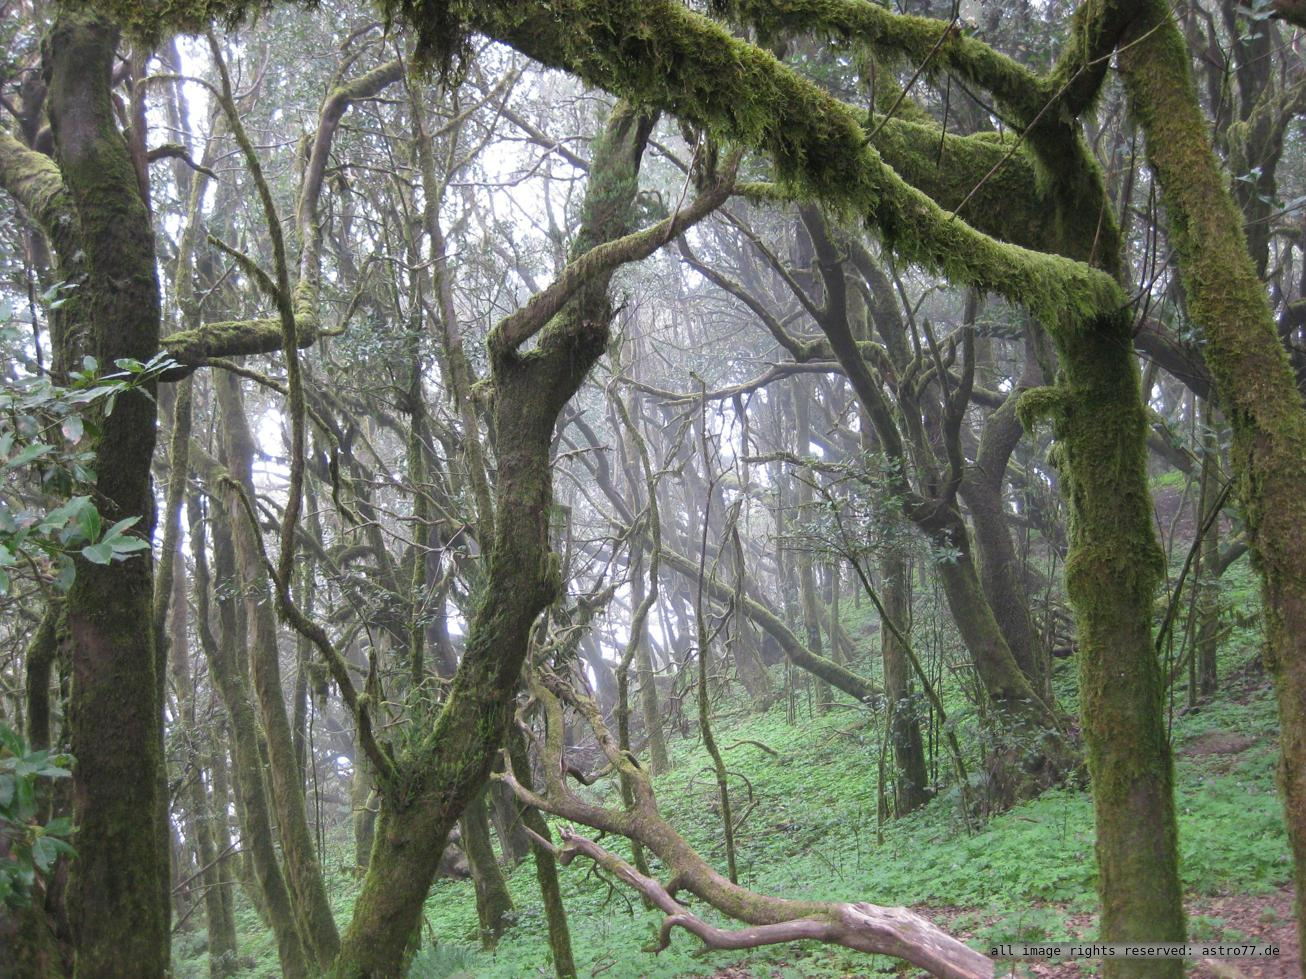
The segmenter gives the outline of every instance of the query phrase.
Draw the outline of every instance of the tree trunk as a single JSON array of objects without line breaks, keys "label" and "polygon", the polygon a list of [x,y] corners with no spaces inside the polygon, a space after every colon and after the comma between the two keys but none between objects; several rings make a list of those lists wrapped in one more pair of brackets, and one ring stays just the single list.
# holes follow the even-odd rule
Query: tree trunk
[{"label": "tree trunk", "polygon": [[[822,655],[821,614],[817,603],[812,554],[808,548],[800,548],[797,558],[801,608],[807,649],[818,657]],[[811,451],[810,438],[810,416],[808,402],[809,390],[799,390],[794,393],[797,448],[800,457],[805,456]],[[799,521],[810,519],[813,496],[812,488],[806,480],[800,480],[797,493]],[[826,681],[818,679],[815,683],[816,711],[824,713],[825,705],[833,700],[832,690]]]},{"label": "tree trunk", "polygon": [[[162,749],[163,721],[156,644],[149,624],[152,614],[152,561],[148,551],[104,566],[79,558],[67,604],[72,646],[71,748],[76,760],[74,791],[78,852],[69,887],[70,912],[77,949],[77,974],[89,976],[163,976],[170,962],[168,837]],[[150,219],[126,145],[117,128],[109,87],[119,32],[112,23],[79,9],[61,7],[48,42],[49,110],[58,165],[74,202],[86,264],[80,302],[99,363],[109,370],[118,358],[150,359],[158,349],[160,303]],[[154,506],[150,469],[155,442],[153,383],[119,398],[114,412],[102,419],[95,461],[97,506],[106,523],[135,517],[130,533],[151,539]]]},{"label": "tree trunk", "polygon": [[[203,754],[193,750],[186,762],[190,770],[183,774],[189,780],[187,813],[197,859],[207,927],[210,976],[215,979],[232,974],[236,969],[236,941],[235,926],[221,879],[222,867],[215,841],[209,794],[204,777]],[[188,613],[185,567],[179,560],[172,564],[172,588],[170,620],[170,655],[180,708],[180,721],[184,726],[184,739],[193,746],[202,739],[197,726],[188,644]],[[189,395],[185,399],[179,398],[178,403],[189,414]],[[175,540],[179,552],[181,544],[179,535]]]},{"label": "tree trunk", "polygon": [[[228,510],[246,615],[250,670],[268,755],[268,776],[292,903],[306,950],[322,969],[329,968],[340,945],[307,820],[302,778],[286,708],[280,670],[277,621],[258,542],[238,494],[228,489]],[[252,473],[254,445],[245,414],[237,376],[221,371],[214,378],[221,414],[225,454],[231,477],[251,501],[254,497]]]},{"label": "tree trunk", "polygon": [[[573,979],[577,977],[565,908],[563,904],[557,870],[557,863],[553,850],[532,839],[531,846],[548,925],[550,949],[557,979]],[[511,766],[518,783],[531,788],[530,767],[524,738],[515,730],[508,735]],[[551,841],[552,837],[547,824],[540,812],[534,808],[515,801],[523,824],[543,840]]]},{"label": "tree trunk", "polygon": [[[1147,155],[1161,187],[1193,320],[1205,331],[1204,355],[1213,375],[1223,411],[1233,430],[1231,465],[1237,479],[1253,560],[1260,572],[1266,617],[1266,662],[1276,684],[1281,727],[1279,780],[1293,853],[1297,894],[1306,893],[1306,501],[1306,416],[1289,362],[1278,338],[1266,295],[1247,250],[1241,215],[1230,196],[1227,177],[1213,155],[1191,77],[1188,51],[1166,5],[1146,0],[1120,43],[1119,64],[1131,110],[1145,136]],[[1306,938],[1306,899],[1297,901],[1298,933]]]},{"label": "tree trunk", "polygon": [[[1183,942],[1185,926],[1178,866],[1171,751],[1164,717],[1163,682],[1154,649],[1151,622],[1153,600],[1164,566],[1155,536],[1146,477],[1146,416],[1139,390],[1137,365],[1130,347],[1131,325],[1127,312],[1059,337],[1064,384],[1054,390],[1059,401],[1054,429],[1064,452],[1063,475],[1071,508],[1070,547],[1066,570],[1067,593],[1076,611],[1081,715],[1094,801],[1102,942]],[[1106,978],[1182,976],[1181,961],[1106,960],[1103,971]]]},{"label": "tree trunk", "polygon": [[491,807],[491,815],[504,862],[514,867],[531,852],[531,843],[519,815],[517,800],[511,790],[500,782],[494,781],[489,785],[488,796]]},{"label": "tree trunk", "polygon": [[[891,714],[891,735],[896,769],[895,788],[895,815],[902,816],[924,805],[932,795],[926,769],[925,756],[915,700],[912,695],[911,667],[904,649],[891,630],[882,621],[880,635],[886,696]],[[881,575],[884,587],[883,604],[887,613],[901,629],[909,620],[909,593],[910,583],[905,556],[895,550],[881,558]]]},{"label": "tree trunk", "polygon": [[[959,513],[953,511],[952,532],[937,539],[950,543],[954,555],[936,562],[934,568],[944,592],[948,607],[986,692],[996,708],[1013,723],[1018,731],[1037,738],[1058,731],[1058,720],[1048,705],[1035,694],[1025,674],[1020,668],[985,596],[970,551],[969,535]],[[1067,761],[1065,748],[1049,745],[1048,770],[1038,774],[1042,780],[1056,780],[1059,768]]]},{"label": "tree trunk", "polygon": [[476,904],[480,928],[480,940],[484,949],[493,949],[509,924],[508,917],[513,910],[513,903],[492,847],[489,822],[485,806],[485,792],[472,800],[465,811],[461,820],[463,846],[467,857],[474,885]]},{"label": "tree trunk", "polygon": [[218,613],[220,636],[214,636],[208,622],[210,582],[198,497],[192,496],[189,503],[191,535],[196,581],[197,627],[212,679],[227,710],[230,724],[233,778],[242,838],[249,853],[249,867],[256,883],[254,901],[275,935],[281,971],[286,977],[308,977],[310,970],[285,880],[277,859],[260,754],[257,724],[244,656],[245,635],[231,587],[237,578],[229,524],[215,513],[211,524],[214,543],[214,573],[220,587]]},{"label": "tree trunk", "polygon": [[360,745],[355,744],[354,768],[350,792],[354,841],[354,869],[360,876],[366,873],[374,844],[377,812],[377,803],[367,762]]},{"label": "tree trunk", "polygon": [[[647,628],[642,626],[643,636],[631,638],[637,643],[635,653],[641,710],[649,752],[650,771],[655,774],[669,770],[670,766],[662,722],[662,712],[659,705]],[[645,602],[644,559],[642,549],[637,547],[631,561],[630,572],[632,609],[637,609]],[[648,505],[656,505],[656,501],[651,501]]]},{"label": "tree trunk", "polygon": [[[556,418],[606,347],[612,311],[606,292],[610,275],[600,274],[587,281],[539,334],[534,350],[520,354],[499,328],[491,338],[491,372],[495,390],[493,417],[498,463],[494,533],[489,553],[485,590],[470,625],[465,651],[446,700],[427,737],[418,740],[395,764],[402,777],[378,775],[382,799],[372,860],[332,974],[337,979],[399,975],[415,942],[420,912],[450,829],[485,780],[510,720],[531,630],[539,613],[555,600],[561,587],[559,562],[549,545],[549,516],[552,502],[551,451]],[[624,233],[650,119],[619,105],[594,153],[578,253]]]},{"label": "tree trunk", "polygon": [[1009,457],[1019,439],[1022,430],[1015,410],[1021,393],[1018,387],[986,421],[974,468],[967,471],[959,491],[969,508],[972,520],[982,589],[1015,660],[1036,694],[1051,707],[1053,703],[1050,655],[1038,644],[1032,624],[1019,562],[1012,544],[1003,493],[1003,483]]},{"label": "tree trunk", "polygon": [[1199,515],[1199,529],[1205,527],[1200,545],[1201,551],[1198,563],[1201,572],[1196,583],[1198,625],[1193,654],[1196,662],[1196,690],[1192,692],[1203,699],[1215,695],[1218,679],[1218,661],[1220,598],[1219,578],[1220,550],[1218,468],[1218,439],[1214,428],[1210,401],[1204,401],[1200,418],[1203,430],[1201,478],[1203,487],[1201,496],[1206,502],[1206,511]]}]

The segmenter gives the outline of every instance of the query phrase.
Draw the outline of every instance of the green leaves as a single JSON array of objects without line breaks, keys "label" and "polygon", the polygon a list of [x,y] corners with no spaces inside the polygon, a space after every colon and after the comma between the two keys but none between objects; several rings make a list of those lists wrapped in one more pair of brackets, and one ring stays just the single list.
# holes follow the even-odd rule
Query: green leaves
[{"label": "green leaves", "polygon": [[150,548],[150,542],[139,537],[125,535],[125,531],[139,521],[140,517],[132,517],[118,521],[96,543],[83,547],[80,553],[86,559],[98,564],[107,564],[114,560],[122,560],[132,553]]},{"label": "green leaves", "polygon": [[51,871],[60,855],[75,856],[75,850],[68,840],[75,830],[69,817],[58,817],[42,824],[39,818],[42,780],[70,778],[71,757],[46,750],[30,751],[20,736],[9,728],[0,724],[0,837],[6,841],[6,849],[0,851],[0,906],[21,907],[26,905],[37,882]]},{"label": "green leaves", "polygon": [[[86,355],[79,370],[70,371],[67,385],[56,385],[35,356],[31,336],[14,318],[12,310],[0,305],[0,354],[20,369],[16,378],[0,390],[0,596],[13,590],[15,576],[67,591],[73,582],[76,555],[100,566],[123,560],[151,547],[148,539],[128,531],[141,520],[132,515],[106,529],[89,495],[76,492],[95,483],[95,447],[103,420],[113,412],[118,398],[131,394],[150,397],[150,385],[160,375],[177,365],[164,351],[144,362],[125,358],[115,360],[116,371],[102,374],[99,360]],[[72,298],[71,286],[56,283],[41,298],[51,309]],[[46,509],[63,497],[67,502]]]}]

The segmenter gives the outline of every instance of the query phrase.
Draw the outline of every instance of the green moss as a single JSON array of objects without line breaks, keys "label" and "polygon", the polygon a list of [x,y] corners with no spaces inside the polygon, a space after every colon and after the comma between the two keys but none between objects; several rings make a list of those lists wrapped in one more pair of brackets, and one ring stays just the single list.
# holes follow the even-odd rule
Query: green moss
[{"label": "green moss", "polygon": [[[149,622],[152,616],[152,564],[148,550],[124,562],[102,567],[81,559],[66,605],[72,645],[71,740],[77,763],[74,786],[78,853],[68,888],[70,915],[78,937],[78,975],[113,975],[128,961],[140,972],[163,975],[168,969],[170,904],[168,811],[163,752],[162,668]],[[125,356],[147,361],[158,348],[159,302],[152,231],[135,172],[118,129],[109,87],[119,33],[109,22],[78,9],[60,8],[47,41],[48,105],[60,173],[77,214],[77,232],[71,243],[84,253],[85,274],[79,311],[92,331],[95,353],[103,364]],[[151,536],[154,510],[150,471],[155,443],[156,406],[149,387],[122,397],[101,424],[95,459],[97,505],[106,519],[138,518],[130,533]]]},{"label": "green moss", "polygon": [[[1192,317],[1206,332],[1204,354],[1234,435],[1231,463],[1238,482],[1253,561],[1261,575],[1266,612],[1267,664],[1275,675],[1282,727],[1281,785],[1300,894],[1306,887],[1306,729],[1301,705],[1306,704],[1306,558],[1306,502],[1300,492],[1306,477],[1306,412],[1284,349],[1279,342],[1266,295],[1247,250],[1242,217],[1229,194],[1227,180],[1213,154],[1191,76],[1187,46],[1166,5],[1148,0],[1137,15],[1131,45],[1122,49],[1119,61],[1131,109],[1145,136],[1148,157],[1158,177]],[[1298,901],[1298,927],[1306,932],[1306,901]]]},{"label": "green moss", "polygon": [[482,3],[467,12],[474,27],[514,45],[533,58],[568,70],[640,104],[655,105],[706,128],[714,137],[757,146],[771,156],[779,184],[797,197],[819,199],[845,215],[856,214],[879,230],[900,255],[946,276],[1026,305],[1047,321],[1077,323],[1123,304],[1123,295],[1110,277],[1076,262],[1027,251],[980,234],[900,178],[867,143],[861,114],[785,68],[770,54],[737,39],[716,24],[666,0],[628,0],[616,3],[574,0],[563,5]]},{"label": "green moss", "polygon": [[961,28],[941,19],[899,14],[879,4],[857,0],[788,0],[778,3],[755,0],[735,0],[727,5],[734,15],[756,27],[764,36],[818,31],[838,40],[854,41],[873,49],[908,58],[919,65],[929,59],[928,69],[933,76],[949,71],[993,94],[1001,107],[1019,119],[1030,120],[1041,110],[1043,88],[1039,79],[1022,65],[981,42],[968,37]]}]

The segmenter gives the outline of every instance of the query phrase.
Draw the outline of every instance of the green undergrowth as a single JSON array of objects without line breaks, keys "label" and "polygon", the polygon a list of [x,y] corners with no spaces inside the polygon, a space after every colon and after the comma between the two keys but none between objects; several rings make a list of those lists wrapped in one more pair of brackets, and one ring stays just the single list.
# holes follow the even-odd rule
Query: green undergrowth
[{"label": "green undergrowth", "polygon": [[[797,698],[798,723],[789,724],[784,702],[762,715],[751,715],[741,704],[724,703],[715,731],[730,770],[735,814],[745,814],[736,836],[741,883],[763,892],[795,898],[865,901],[926,907],[942,924],[976,943],[1091,937],[1096,899],[1092,809],[1086,791],[1055,789],[967,831],[955,792],[945,788],[926,809],[897,821],[878,820],[877,776],[883,715],[848,705],[812,716],[806,695]],[[1234,627],[1222,651],[1221,692],[1215,701],[1186,712],[1180,691],[1172,709],[1183,876],[1190,895],[1263,894],[1289,880],[1290,862],[1274,780],[1277,723],[1268,681],[1258,667],[1255,627]],[[744,963],[754,975],[807,979],[892,972],[894,963],[808,943],[741,953],[702,953],[698,941],[681,931],[658,956],[643,950],[655,937],[661,915],[645,910],[633,893],[596,875],[580,857],[560,875],[580,975],[624,978],[706,976],[728,964]],[[423,945],[409,974],[417,979],[514,979],[553,975],[533,866],[528,858],[508,876],[517,918],[494,952],[479,949],[472,883],[442,879],[434,886],[424,913]],[[655,780],[662,812],[699,851],[724,869],[715,788],[701,744],[693,737],[670,740],[675,770]],[[246,976],[276,976],[275,947],[247,907],[238,919]],[[328,847],[326,866],[338,920],[347,922],[358,884],[341,869],[350,845],[343,835]],[[206,975],[201,930],[195,938],[181,934],[176,949],[177,976]],[[1193,920],[1194,937],[1236,939],[1218,918]],[[1058,666],[1058,686],[1072,687],[1073,661]],[[979,753],[964,719],[959,726],[968,756]],[[1229,581],[1232,599],[1246,586],[1235,572]],[[625,841],[609,839],[604,844],[629,858]],[[719,924],[728,925],[699,904],[692,910]],[[939,778],[951,780],[950,771],[941,760]]]},{"label": "green undergrowth", "polygon": [[[752,738],[780,753],[775,757],[747,743],[727,751],[737,812],[748,807],[750,782],[755,804],[737,835],[741,884],[793,898],[861,900],[932,907],[977,942],[1066,938],[1074,933],[1066,916],[1091,912],[1096,902],[1092,809],[1086,792],[1057,789],[990,820],[979,832],[968,833],[947,793],[923,811],[901,820],[877,824],[878,718],[865,728],[850,711],[833,711],[789,725],[781,707],[763,716],[720,723],[717,738],[724,745]],[[1245,648],[1233,651],[1224,673],[1231,695],[1173,720],[1183,872],[1189,894],[1264,893],[1288,881],[1291,866],[1272,774],[1276,757],[1274,705]],[[871,974],[892,964],[806,943],[740,955],[736,951],[698,955],[698,942],[681,931],[658,957],[640,950],[654,936],[659,916],[644,910],[634,896],[595,878],[580,858],[561,873],[581,976],[656,977],[708,975],[727,964],[746,962],[756,974],[807,978]],[[419,957],[410,975],[430,979],[459,975],[505,979],[550,974],[544,925],[529,861],[509,878],[520,918],[494,954],[471,947],[476,921],[469,883],[441,882],[428,902],[427,921],[443,944]],[[663,813],[699,850],[724,867],[713,786],[705,752],[691,741],[672,741],[676,769],[656,782]],[[1255,739],[1253,745],[1235,753],[1203,753],[1214,731]],[[1193,921],[1194,935],[1221,937],[1227,933],[1218,918]]]}]

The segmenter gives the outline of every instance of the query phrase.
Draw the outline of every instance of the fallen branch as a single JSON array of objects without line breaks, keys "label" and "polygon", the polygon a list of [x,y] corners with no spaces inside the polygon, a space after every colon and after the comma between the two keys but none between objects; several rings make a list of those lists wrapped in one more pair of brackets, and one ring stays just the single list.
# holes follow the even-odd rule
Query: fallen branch
[{"label": "fallen branch", "polygon": [[536,843],[549,847],[564,867],[578,855],[587,856],[606,871],[639,892],[665,914],[656,943],[646,949],[656,954],[669,946],[673,930],[678,926],[697,936],[708,948],[738,950],[802,940],[814,940],[872,953],[897,956],[946,979],[991,979],[994,967],[989,959],[943,932],[926,919],[904,907],[887,908],[865,903],[830,903],[824,913],[732,930],[713,926],[694,914],[657,880],[639,873],[633,866],[590,839],[562,829],[563,846],[556,847],[527,830]]},{"label": "fallen branch", "polygon": [[[665,886],[592,841],[564,828],[560,848],[536,836],[537,844],[547,845],[564,866],[579,854],[641,894],[666,914],[654,952],[667,947],[673,928],[683,927],[712,948],[739,949],[799,940],[816,940],[868,953],[898,957],[943,979],[993,979],[993,962],[907,908],[888,908],[866,903],[791,900],[758,893],[735,884],[709,864],[660,814],[648,775],[620,745],[608,729],[596,704],[551,673],[530,676],[531,695],[542,705],[546,724],[545,738],[532,740],[541,752],[546,785],[542,793],[526,788],[510,771],[493,776],[505,782],[524,804],[605,833],[620,834],[656,854],[671,876]],[[631,787],[631,802],[623,808],[608,808],[579,798],[567,783],[563,743],[564,701],[586,719],[609,763]],[[747,927],[734,930],[721,929],[703,922],[675,899],[678,892],[686,890]]]}]

